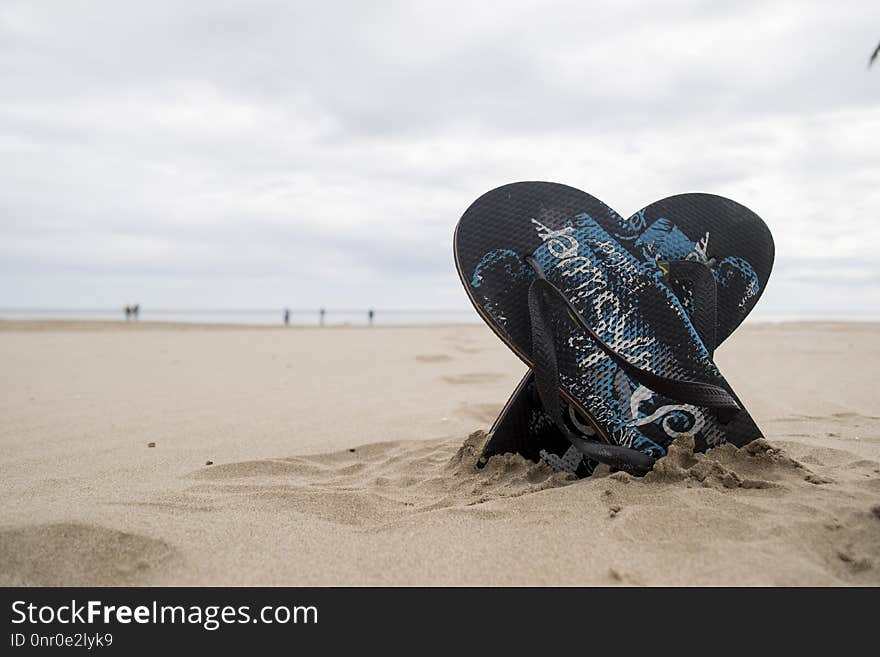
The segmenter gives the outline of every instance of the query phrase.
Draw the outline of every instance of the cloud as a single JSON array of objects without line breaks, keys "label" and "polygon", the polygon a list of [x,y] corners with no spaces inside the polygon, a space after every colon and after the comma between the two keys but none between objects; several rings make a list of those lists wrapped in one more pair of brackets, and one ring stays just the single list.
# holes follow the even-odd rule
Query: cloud
[{"label": "cloud", "polygon": [[680,2],[426,3],[151,2],[146,4],[5,2],[0,8],[0,175],[0,306],[115,305],[135,295],[145,303],[164,306],[286,304],[297,298],[323,305],[467,306],[452,265],[451,236],[455,222],[472,200],[493,186],[521,179],[557,180],[587,190],[625,214],[671,193],[701,190],[729,196],[756,210],[772,228],[777,242],[777,271],[769,287],[787,291],[784,298],[768,293],[760,312],[813,313],[830,294],[837,314],[877,311],[876,293],[839,295],[842,280],[866,290],[879,278],[872,251],[880,241],[880,151],[877,147],[880,71],[865,71],[866,58],[879,37],[880,7],[868,0],[848,4],[845,11],[828,2]]}]

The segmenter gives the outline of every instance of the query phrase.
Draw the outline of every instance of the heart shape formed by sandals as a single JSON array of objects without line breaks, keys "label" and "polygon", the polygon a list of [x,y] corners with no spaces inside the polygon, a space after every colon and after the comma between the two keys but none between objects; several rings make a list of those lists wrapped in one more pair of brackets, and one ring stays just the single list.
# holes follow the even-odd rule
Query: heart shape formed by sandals
[{"label": "heart shape formed by sandals", "polygon": [[731,200],[707,194],[685,194],[662,200],[625,219],[589,194],[555,183],[530,182],[506,185],[481,196],[462,216],[455,233],[455,262],[468,295],[482,318],[535,373],[522,381],[493,427],[484,456],[511,450],[585,476],[597,461],[638,474],[646,472],[674,438],[686,432],[693,435],[698,450],[730,441],[740,446],[762,435],[711,359],[714,347],[736,328],[761,295],[772,267],[773,245],[769,231],[757,215]]}]

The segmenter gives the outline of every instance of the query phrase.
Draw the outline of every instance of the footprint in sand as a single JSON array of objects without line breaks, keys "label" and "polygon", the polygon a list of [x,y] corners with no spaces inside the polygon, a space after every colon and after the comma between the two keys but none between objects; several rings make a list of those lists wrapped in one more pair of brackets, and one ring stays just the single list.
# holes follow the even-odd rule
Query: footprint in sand
[{"label": "footprint in sand", "polygon": [[467,354],[473,354],[485,351],[485,347],[479,346],[479,343],[467,340],[462,340],[460,336],[454,335],[456,336],[446,336],[443,338],[444,342],[451,344],[456,351]]},{"label": "footprint in sand", "polygon": [[456,385],[477,384],[489,383],[497,381],[504,378],[504,374],[488,372],[478,372],[476,373],[469,373],[457,375],[446,376],[442,377],[445,382]]},{"label": "footprint in sand", "polygon": [[415,361],[426,363],[434,363],[447,362],[452,360],[451,357],[446,354],[422,354],[415,357]]},{"label": "footprint in sand", "polygon": [[0,586],[108,586],[149,584],[160,570],[178,557],[176,550],[165,542],[142,535],[92,525],[76,523],[54,523],[0,529]]}]

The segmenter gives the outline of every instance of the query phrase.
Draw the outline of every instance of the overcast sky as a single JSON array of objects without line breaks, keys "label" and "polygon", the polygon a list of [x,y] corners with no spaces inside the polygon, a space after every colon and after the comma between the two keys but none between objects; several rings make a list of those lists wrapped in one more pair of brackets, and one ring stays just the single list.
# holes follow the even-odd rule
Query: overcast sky
[{"label": "overcast sky", "polygon": [[704,191],[732,197],[762,215],[777,239],[777,266],[759,310],[764,315],[879,315],[880,296],[880,61],[869,71],[867,58],[880,39],[880,1],[818,1],[466,2],[162,2],[0,1],[0,307],[115,307],[135,300],[148,307],[364,306],[465,308],[467,304],[452,265],[451,231],[467,205],[488,189],[515,180],[553,180],[582,188],[625,214],[675,192]]}]

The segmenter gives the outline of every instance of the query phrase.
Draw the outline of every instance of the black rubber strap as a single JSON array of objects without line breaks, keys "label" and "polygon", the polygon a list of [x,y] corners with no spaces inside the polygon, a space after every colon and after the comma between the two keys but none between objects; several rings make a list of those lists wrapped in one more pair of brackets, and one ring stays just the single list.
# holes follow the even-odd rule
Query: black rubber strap
[{"label": "black rubber strap", "polygon": [[689,260],[674,260],[670,261],[661,261],[657,263],[667,278],[674,282],[684,283],[688,285],[691,292],[691,305],[689,315],[693,325],[710,354],[713,354],[717,344],[717,286],[713,272],[705,263]]},{"label": "black rubber strap", "polygon": [[654,458],[640,451],[616,445],[587,441],[569,429],[563,418],[559,387],[560,383],[555,342],[555,333],[550,323],[551,312],[547,305],[547,300],[536,285],[538,279],[530,285],[528,296],[531,321],[532,358],[534,362],[535,385],[545,413],[549,416],[572,445],[588,458],[637,475],[642,475],[651,470],[655,462]]},{"label": "black rubber strap", "polygon": [[529,256],[524,259],[535,270],[537,277],[530,286],[529,291],[531,320],[534,324],[536,313],[544,312],[546,304],[537,303],[533,305],[531,299],[541,294],[544,299],[553,298],[562,302],[568,318],[579,328],[631,378],[653,391],[673,400],[701,407],[740,410],[739,404],[728,391],[721,387],[710,383],[681,379],[674,379],[655,374],[630,363],[625,357],[617,352],[598,335],[593,330],[563,292],[547,279],[540,265],[533,257]]}]

